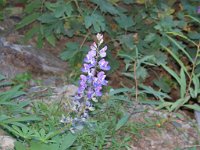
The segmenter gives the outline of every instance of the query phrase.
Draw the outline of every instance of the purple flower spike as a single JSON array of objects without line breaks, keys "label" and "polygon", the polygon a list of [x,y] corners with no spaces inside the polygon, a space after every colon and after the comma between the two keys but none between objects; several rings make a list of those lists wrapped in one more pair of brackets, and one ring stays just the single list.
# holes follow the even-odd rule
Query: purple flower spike
[{"label": "purple flower spike", "polygon": [[99,52],[99,53],[102,58],[107,56],[106,55],[107,46],[103,47]]},{"label": "purple flower spike", "polygon": [[[79,85],[77,93],[74,97],[73,101],[71,103],[71,112],[73,115],[73,117],[69,116],[72,118],[67,118],[63,117],[60,122],[64,123],[68,123],[70,119],[70,121],[72,125],[71,131],[74,132],[77,130],[76,126],[80,126],[80,124],[83,125],[85,121],[89,118],[89,112],[95,110],[93,106],[92,102],[98,102],[98,101],[97,97],[101,97],[102,96],[102,92],[103,86],[107,85],[108,81],[106,79],[106,75],[104,71],[110,70],[109,62],[104,59],[106,56],[107,46],[105,46],[101,48],[101,44],[102,44],[104,40],[102,34],[97,34],[96,39],[97,37],[97,43],[93,42],[88,53],[87,54],[84,59],[83,67],[81,69],[83,73],[80,77]],[[76,115],[78,116],[74,116],[74,112]]]},{"label": "purple flower spike", "polygon": [[98,62],[100,69],[107,71],[110,70],[110,66],[109,66],[107,61],[104,60],[106,59],[102,59]]}]

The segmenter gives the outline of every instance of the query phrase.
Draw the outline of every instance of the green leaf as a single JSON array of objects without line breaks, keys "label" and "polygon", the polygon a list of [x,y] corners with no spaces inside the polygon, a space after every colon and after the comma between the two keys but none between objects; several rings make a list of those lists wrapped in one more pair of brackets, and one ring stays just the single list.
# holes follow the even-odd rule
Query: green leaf
[{"label": "green leaf", "polygon": [[168,93],[172,90],[171,89],[169,85],[164,79],[165,78],[161,77],[160,78],[153,81],[153,83],[157,86],[163,91],[167,93]]},{"label": "green leaf", "polygon": [[189,78],[190,76],[190,74],[188,72],[186,67],[180,59],[168,48],[162,45],[161,46],[174,58],[181,67],[182,69],[183,67],[183,69],[188,76]]},{"label": "green leaf", "polygon": [[119,94],[127,92],[135,92],[135,89],[133,88],[120,88],[116,89],[110,90],[109,95],[112,96],[116,94]]},{"label": "green leaf", "polygon": [[63,137],[62,142],[60,146],[60,149],[58,150],[65,150],[73,145],[73,144],[77,138],[77,135],[73,134],[70,132],[65,136]]},{"label": "green leaf", "polygon": [[125,114],[118,122],[115,128],[116,131],[120,129],[120,128],[126,124],[130,116],[130,114]]},{"label": "green leaf", "polygon": [[144,84],[140,84],[139,87],[144,90],[140,90],[140,92],[141,92],[154,95],[156,97],[162,100],[162,99],[167,98],[171,99],[171,97],[165,93],[158,91],[154,90],[152,87],[143,85]]},{"label": "green leaf", "polygon": [[36,18],[37,20],[40,15],[40,13],[33,13],[27,16],[21,21],[17,24],[16,29],[18,29],[22,28],[27,25],[32,23],[32,22],[36,21]]},{"label": "green leaf", "polygon": [[191,105],[187,104],[189,105],[185,105],[183,106],[197,111],[200,111],[200,106],[198,105]]},{"label": "green leaf", "polygon": [[40,121],[41,119],[41,118],[35,115],[27,115],[29,116],[25,116],[16,118],[10,118],[6,120],[2,121],[4,122],[2,123],[11,124],[15,122],[21,122],[36,121]]},{"label": "green leaf", "polygon": [[50,44],[55,47],[56,39],[54,35],[52,34],[50,35],[49,35],[45,37]]},{"label": "green leaf", "polygon": [[29,32],[25,33],[25,37],[24,38],[25,42],[26,42],[30,39],[36,34],[40,31],[40,27],[39,26],[35,26],[33,27],[29,30],[27,31]]},{"label": "green leaf", "polygon": [[92,0],[90,1],[96,4],[100,7],[101,11],[107,13],[107,12],[113,15],[119,14],[117,15],[121,14],[120,13],[116,7],[115,7],[110,3],[106,0]]},{"label": "green leaf", "polygon": [[126,30],[130,27],[131,27],[136,24],[133,22],[133,20],[131,16],[121,15],[119,17],[115,17],[115,21],[119,24],[120,27]]},{"label": "green leaf", "polygon": [[186,103],[187,103],[190,98],[189,95],[188,97],[184,97],[179,99],[174,103],[172,105],[170,109],[170,111],[172,111],[177,110],[181,107]]},{"label": "green leaf", "polygon": [[66,48],[65,51],[60,54],[61,59],[64,60],[68,60],[75,56],[75,53],[76,55],[79,51],[79,44],[75,42],[69,42],[66,44]]},{"label": "green leaf", "polygon": [[35,0],[26,5],[24,12],[25,10],[25,12],[31,14],[29,13],[33,13],[33,12],[41,7],[42,7],[42,1],[40,0]]},{"label": "green leaf", "polygon": [[26,146],[22,143],[18,141],[16,141],[15,144],[15,150],[26,150]]},{"label": "green leaf", "polygon": [[190,15],[184,15],[190,18],[196,22],[200,24],[200,20],[195,17],[194,17]]},{"label": "green leaf", "polygon": [[131,50],[133,50],[135,47],[133,39],[133,34],[129,34],[125,35],[122,35],[118,37],[119,40],[121,44],[125,45],[127,47]]},{"label": "green leaf", "polygon": [[[193,64],[193,60],[186,50],[175,40],[169,36],[167,35],[166,35],[168,39],[170,39],[183,53],[187,56],[191,63],[192,62]],[[194,44],[195,46],[196,44],[196,43],[188,38],[184,35],[176,32],[168,32],[166,33],[170,34],[181,37],[184,39],[185,39],[190,42]]]},{"label": "green leaf", "polygon": [[53,13],[45,13],[39,17],[38,20],[42,23],[48,23],[49,24],[57,21],[59,19],[55,17]]},{"label": "green leaf", "polygon": [[84,20],[85,24],[85,26],[87,29],[92,26],[93,26],[95,31],[97,32],[104,31],[105,29],[105,21],[104,17],[98,14],[93,13],[91,16],[85,16]]},{"label": "green leaf", "polygon": [[14,87],[8,91],[2,92],[0,94],[1,101],[8,101],[20,96],[26,94],[25,92],[19,90],[24,86],[21,85],[19,85]]},{"label": "green leaf", "polygon": [[59,7],[58,5],[55,10],[54,15],[56,18],[61,18],[59,17],[65,16],[65,13],[68,14],[66,15],[70,17],[72,13],[73,9],[71,4],[69,3],[65,4],[67,3],[61,3],[60,5],[59,3]]},{"label": "green leaf", "polygon": [[183,68],[181,68],[180,75],[180,88],[181,86],[180,91],[181,98],[183,98],[185,95],[187,86],[186,83],[186,79],[185,74],[183,70]]}]

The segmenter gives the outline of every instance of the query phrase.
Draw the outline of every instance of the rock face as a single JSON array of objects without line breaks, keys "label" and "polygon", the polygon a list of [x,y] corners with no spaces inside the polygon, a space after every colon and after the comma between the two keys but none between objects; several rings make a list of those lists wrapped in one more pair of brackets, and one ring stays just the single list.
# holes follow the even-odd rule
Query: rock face
[{"label": "rock face", "polygon": [[0,72],[7,77],[12,77],[16,75],[17,73],[28,72],[39,74],[50,74],[59,75],[63,74],[66,70],[67,68],[67,64],[59,59],[48,52],[40,49],[40,50],[35,48],[31,46],[26,46],[17,44],[13,44],[6,41],[4,37],[0,37]]}]

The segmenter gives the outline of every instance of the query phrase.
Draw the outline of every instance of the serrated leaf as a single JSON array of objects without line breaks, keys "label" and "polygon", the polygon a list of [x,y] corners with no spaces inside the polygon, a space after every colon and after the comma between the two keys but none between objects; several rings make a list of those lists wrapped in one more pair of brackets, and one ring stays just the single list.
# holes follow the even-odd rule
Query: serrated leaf
[{"label": "serrated leaf", "polygon": [[24,12],[25,10],[25,12],[30,14],[31,13],[35,11],[35,10],[40,8],[42,4],[42,1],[40,0],[35,0],[26,5]]},{"label": "serrated leaf", "polygon": [[119,14],[117,15],[121,14],[120,13],[117,8],[110,3],[106,0],[92,0],[90,1],[98,5],[100,8],[102,12],[109,13],[113,15]]},{"label": "serrated leaf", "polygon": [[17,24],[16,29],[18,29],[22,28],[27,25],[32,23],[33,22],[37,20],[40,15],[40,13],[33,13],[27,16],[21,21]]},{"label": "serrated leaf", "polygon": [[136,71],[136,75],[137,79],[142,79],[143,80],[147,78],[148,76],[148,74],[147,69],[141,66],[139,67],[138,67]]},{"label": "serrated leaf", "polygon": [[136,24],[133,22],[133,20],[131,16],[121,15],[119,17],[115,17],[115,21],[119,24],[120,27],[126,30],[130,27],[131,27]]},{"label": "serrated leaf", "polygon": [[127,35],[122,35],[118,37],[119,40],[121,44],[123,44],[131,50],[133,50],[135,47],[133,39],[133,34],[129,34]]},{"label": "serrated leaf", "polygon": [[85,16],[84,20],[85,24],[85,26],[87,29],[92,26],[93,26],[95,31],[97,32],[104,31],[105,29],[105,21],[104,17],[98,14],[93,13],[91,16]]},{"label": "serrated leaf", "polygon": [[40,31],[40,27],[39,26],[35,26],[33,27],[29,30],[28,31],[25,35],[24,39],[26,43],[29,39],[30,39],[36,34]]},{"label": "serrated leaf", "polygon": [[153,83],[157,86],[163,91],[167,93],[169,93],[171,89],[169,85],[168,83],[167,85],[167,81],[166,83],[163,77],[160,78],[153,81]]},{"label": "serrated leaf", "polygon": [[59,18],[65,15],[66,14],[68,15],[66,16],[71,16],[73,9],[70,3],[65,4],[67,3],[61,3],[60,5],[59,3],[59,7],[58,5],[55,10],[54,15],[56,18]]},{"label": "serrated leaf", "polygon": [[130,116],[130,114],[125,114],[118,122],[115,128],[116,131],[120,129],[120,128],[126,124]]},{"label": "serrated leaf", "polygon": [[148,33],[150,34],[146,35],[144,41],[149,43],[155,40],[156,38],[156,34],[154,33]]},{"label": "serrated leaf", "polygon": [[73,57],[74,57],[75,54],[78,53],[79,49],[79,44],[75,42],[69,42],[66,44],[66,48],[65,51],[60,54],[61,59],[64,60],[68,60]]}]

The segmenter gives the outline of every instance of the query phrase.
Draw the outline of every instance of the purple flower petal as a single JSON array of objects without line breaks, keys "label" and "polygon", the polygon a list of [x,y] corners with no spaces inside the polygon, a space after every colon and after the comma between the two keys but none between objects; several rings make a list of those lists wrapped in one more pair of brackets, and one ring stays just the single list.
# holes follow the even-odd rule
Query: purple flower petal
[{"label": "purple flower petal", "polygon": [[94,41],[93,43],[90,47],[91,50],[96,51],[97,49],[97,45]]},{"label": "purple flower petal", "polygon": [[106,55],[107,46],[103,47],[99,52],[99,53],[102,58],[107,56]]},{"label": "purple flower petal", "polygon": [[108,71],[106,70],[110,70],[110,66],[109,66],[107,61],[104,60],[106,59],[102,59],[98,62],[100,69]]}]

